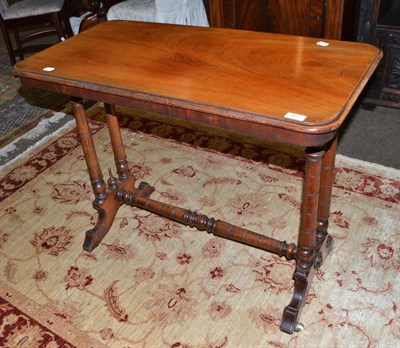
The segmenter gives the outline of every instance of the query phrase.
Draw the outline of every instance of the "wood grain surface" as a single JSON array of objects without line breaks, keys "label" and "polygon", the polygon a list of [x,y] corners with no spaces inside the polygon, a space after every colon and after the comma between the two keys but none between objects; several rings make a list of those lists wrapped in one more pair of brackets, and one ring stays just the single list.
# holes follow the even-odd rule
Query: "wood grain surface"
[{"label": "wood grain surface", "polygon": [[[382,54],[376,47],[364,44],[329,40],[326,48],[316,44],[320,39],[312,38],[217,28],[206,28],[137,22],[112,21],[106,22],[20,62],[14,68],[14,74],[25,79],[51,83],[51,89],[73,95],[75,89],[84,90],[102,91],[110,95],[121,96],[189,109],[198,110],[268,125],[280,125],[284,128],[298,127],[305,132],[326,132],[338,128],[374,70]],[[304,121],[289,120],[283,116],[289,112],[308,116]],[[47,72],[42,70],[46,67],[54,67],[55,71]]]}]

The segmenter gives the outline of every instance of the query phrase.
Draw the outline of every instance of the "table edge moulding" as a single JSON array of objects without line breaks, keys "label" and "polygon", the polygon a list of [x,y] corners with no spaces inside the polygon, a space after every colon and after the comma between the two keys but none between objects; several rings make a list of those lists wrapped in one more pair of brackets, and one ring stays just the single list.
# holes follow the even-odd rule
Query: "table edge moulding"
[{"label": "table edge moulding", "polygon": [[[209,233],[277,254],[295,262],[293,297],[283,311],[281,330],[289,334],[301,329],[299,318],[315,272],[323,263],[333,247],[333,239],[328,233],[328,225],[338,130],[374,71],[382,56],[381,51],[371,45],[330,40],[323,41],[313,38],[227,29],[209,28],[138,22],[111,21],[103,23],[14,65],[13,72],[25,86],[66,94],[73,97],[72,104],[95,198],[93,204],[98,213],[98,220],[94,228],[86,232],[83,248],[88,251],[95,249],[110,229],[119,207],[125,204],[140,208]],[[115,110],[115,104],[239,132],[249,135],[305,147],[306,161],[301,213],[297,244],[278,240],[199,213],[151,199],[151,195],[155,188],[143,182],[137,184],[131,175]],[[108,125],[116,168],[116,177],[110,172],[109,180],[104,180],[81,98],[105,103]]]}]

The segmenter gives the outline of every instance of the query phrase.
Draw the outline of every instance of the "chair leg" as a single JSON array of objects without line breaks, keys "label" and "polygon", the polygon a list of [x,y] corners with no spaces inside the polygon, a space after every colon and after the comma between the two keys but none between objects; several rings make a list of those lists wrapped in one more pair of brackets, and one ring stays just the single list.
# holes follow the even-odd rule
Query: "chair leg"
[{"label": "chair leg", "polygon": [[68,37],[72,37],[73,35],[73,33],[69,18],[70,14],[70,13],[66,7],[64,7],[62,11],[62,16],[64,24],[65,31]]},{"label": "chair leg", "polygon": [[63,41],[63,39],[66,39],[66,36],[64,30],[62,26],[61,20],[59,14],[60,13],[52,13],[52,21],[55,28],[57,34],[60,40]]},{"label": "chair leg", "polygon": [[65,3],[61,11],[55,14],[53,14],[53,22],[56,28],[57,33],[62,32],[62,36],[59,35],[61,41],[61,36],[65,39],[73,36],[73,33],[71,25],[69,19],[69,6]]},{"label": "chair leg", "polygon": [[[20,61],[24,60],[24,50],[22,44],[26,38],[26,40],[32,40],[35,35],[28,35],[25,37],[21,37],[17,26],[27,26],[24,22],[18,19],[15,22],[11,20],[6,25],[6,21],[1,20],[1,28],[11,64],[11,65],[15,65],[18,57]],[[42,21],[47,23],[51,22],[60,41],[73,36],[72,28],[69,19],[69,13],[67,4],[64,5],[60,12],[54,12],[50,14],[38,16],[36,22]],[[45,34],[45,31],[41,31],[39,35]],[[27,24],[34,24],[33,20]],[[12,35],[14,35],[14,40],[12,40]],[[28,48],[33,50],[33,46]]]},{"label": "chair leg", "polygon": [[7,49],[10,61],[12,66],[16,64],[16,59],[15,57],[13,48],[12,43],[10,39],[10,34],[7,28],[1,23],[1,27],[3,34],[4,39]]},{"label": "chair leg", "polygon": [[15,41],[18,52],[19,59],[22,61],[23,59],[24,61],[24,54],[23,52],[22,45],[19,33],[17,28],[15,27],[14,26],[13,30]]}]

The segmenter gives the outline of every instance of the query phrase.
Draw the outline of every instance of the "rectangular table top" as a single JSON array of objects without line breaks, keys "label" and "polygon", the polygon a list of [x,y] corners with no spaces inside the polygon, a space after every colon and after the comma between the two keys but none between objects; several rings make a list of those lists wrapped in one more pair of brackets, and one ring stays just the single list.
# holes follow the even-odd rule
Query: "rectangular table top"
[{"label": "rectangular table top", "polygon": [[197,27],[140,22],[111,21],[105,22],[16,64],[12,72],[23,80],[40,81],[45,88],[65,93],[67,85],[69,94],[85,97],[85,91],[99,91],[108,95],[120,96],[203,112],[265,125],[308,133],[323,133],[337,129],[341,124],[379,62],[382,54],[377,48],[366,44],[302,37],[227,29]]}]

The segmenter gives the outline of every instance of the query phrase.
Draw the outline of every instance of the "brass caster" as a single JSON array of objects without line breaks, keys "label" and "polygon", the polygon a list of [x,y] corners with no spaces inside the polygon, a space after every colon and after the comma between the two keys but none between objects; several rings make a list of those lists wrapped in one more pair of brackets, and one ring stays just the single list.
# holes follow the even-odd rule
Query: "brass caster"
[{"label": "brass caster", "polygon": [[303,324],[299,322],[297,322],[295,328],[295,332],[301,332],[305,330],[305,328]]}]

